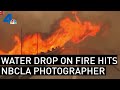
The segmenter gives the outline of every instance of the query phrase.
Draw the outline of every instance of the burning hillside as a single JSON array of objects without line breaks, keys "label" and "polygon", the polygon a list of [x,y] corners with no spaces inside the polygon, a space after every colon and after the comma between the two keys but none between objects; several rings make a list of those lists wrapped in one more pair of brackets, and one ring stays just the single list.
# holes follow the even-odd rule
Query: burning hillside
[{"label": "burning hillside", "polygon": [[26,54],[37,54],[42,52],[46,53],[48,51],[52,51],[52,49],[54,49],[58,47],[63,47],[68,41],[72,41],[74,43],[78,43],[84,40],[86,37],[91,36],[95,36],[97,32],[101,31],[100,30],[100,26],[98,23],[97,25],[92,23],[89,21],[87,21],[81,22],[78,16],[77,17],[77,12],[72,12],[74,18],[75,18],[74,22],[70,17],[63,18],[65,19],[60,20],[58,29],[51,35],[47,38],[44,41],[42,38],[40,34],[38,33],[34,33],[36,34],[26,36],[22,42],[21,40],[17,35],[13,36],[15,37],[14,39],[16,43],[13,48],[9,51],[7,52],[3,52],[5,51],[0,50],[0,54],[11,54],[9,55],[21,54],[25,55]]}]

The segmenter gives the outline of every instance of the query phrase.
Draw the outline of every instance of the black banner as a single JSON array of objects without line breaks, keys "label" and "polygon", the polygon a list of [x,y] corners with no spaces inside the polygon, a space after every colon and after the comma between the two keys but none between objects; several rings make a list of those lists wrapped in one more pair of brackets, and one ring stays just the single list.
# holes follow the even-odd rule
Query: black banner
[{"label": "black banner", "polygon": [[6,0],[0,3],[1,4],[0,8],[1,7],[0,9],[4,11],[24,11],[22,10],[30,11],[34,11],[32,10],[37,11],[41,10],[44,11],[65,11],[78,10],[83,11],[81,10],[87,11],[85,10],[89,11],[87,10],[94,11],[102,11],[106,10],[109,11],[116,10],[120,10],[119,0],[118,2],[118,0],[110,1],[112,0],[107,1],[103,0],[105,1],[97,1],[99,0],[95,1],[96,0],[92,1],[76,0],[58,0],[60,1],[56,0],[58,1],[52,0],[54,1],[45,0],[47,1],[43,0],[30,0],[32,1],[28,0],[30,1],[23,0],[25,1],[19,0],[21,1],[16,0],[12,1],[13,0],[7,1]]},{"label": "black banner", "polygon": [[0,65],[116,65],[118,64],[117,60],[117,58],[118,60],[117,55],[3,55],[1,56],[0,57]]},{"label": "black banner", "polygon": [[102,75],[106,75],[106,67],[88,67],[82,66],[84,67],[80,66],[82,67],[43,67],[38,66],[34,67],[0,67],[0,75],[96,75],[94,76]]}]

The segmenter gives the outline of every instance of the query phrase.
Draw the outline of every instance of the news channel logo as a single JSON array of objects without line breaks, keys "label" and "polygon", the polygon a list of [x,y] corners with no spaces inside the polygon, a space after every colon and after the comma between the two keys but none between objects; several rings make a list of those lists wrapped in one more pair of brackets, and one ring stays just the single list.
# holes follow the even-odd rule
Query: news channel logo
[{"label": "news channel logo", "polygon": [[12,14],[6,14],[8,15],[4,18],[3,22],[10,24],[17,24],[17,20],[16,20],[12,18]]}]

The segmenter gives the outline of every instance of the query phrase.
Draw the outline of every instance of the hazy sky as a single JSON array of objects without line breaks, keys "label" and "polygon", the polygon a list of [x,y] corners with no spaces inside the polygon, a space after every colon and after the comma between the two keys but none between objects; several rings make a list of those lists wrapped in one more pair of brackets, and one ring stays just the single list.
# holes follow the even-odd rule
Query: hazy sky
[{"label": "hazy sky", "polygon": [[[4,12],[6,13],[2,16],[0,16],[0,39],[1,37],[0,46],[0,50],[1,48],[5,50],[8,49],[6,48],[10,49],[13,45],[14,46],[13,40],[13,36],[16,34],[21,34],[21,26],[23,31],[22,30],[23,35],[27,34],[28,33],[33,33],[38,32],[49,33],[54,27],[52,26],[59,26],[58,23],[60,19],[66,15],[66,16],[70,14],[69,12],[59,11],[28,11],[30,12],[24,11],[16,11],[12,12]],[[112,12],[99,11],[101,12],[95,11],[79,11],[79,14],[78,14],[82,21],[83,20],[89,20],[96,23],[103,22],[101,23],[109,25],[109,30],[105,36],[103,37],[101,36],[95,37],[90,40],[85,39],[84,43],[87,47],[89,46],[91,48],[99,48],[103,49],[107,48],[110,49],[119,48],[120,44],[119,33],[120,35],[120,12],[114,12],[110,11]],[[2,22],[3,18],[9,13],[11,13],[13,14],[13,18],[17,20],[18,24],[16,25],[10,25],[6,23]],[[8,43],[9,43],[9,47],[8,47]]]}]

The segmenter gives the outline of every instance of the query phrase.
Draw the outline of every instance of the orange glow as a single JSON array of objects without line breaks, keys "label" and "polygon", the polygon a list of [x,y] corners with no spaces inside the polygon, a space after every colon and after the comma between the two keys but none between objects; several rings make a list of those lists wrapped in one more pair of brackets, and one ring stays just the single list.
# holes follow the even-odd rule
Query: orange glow
[{"label": "orange glow", "polygon": [[58,28],[52,35],[47,38],[48,39],[43,40],[40,34],[38,33],[32,35],[28,35],[27,38],[26,36],[22,42],[21,41],[19,37],[15,35],[15,39],[14,37],[16,43],[14,47],[15,48],[13,48],[9,51],[7,52],[3,52],[5,51],[0,50],[0,54],[8,54],[12,55],[19,54],[33,54],[33,55],[43,52],[52,51],[53,48],[62,47],[69,41],[72,41],[74,43],[78,43],[84,40],[86,37],[91,36],[95,36],[98,31],[99,33],[100,27],[100,25],[96,25],[91,23],[92,22],[87,21],[81,22],[78,16],[77,17],[77,12],[73,11],[75,12],[72,12],[73,16],[75,17],[75,21],[71,20],[70,17],[67,17],[61,20]]}]

